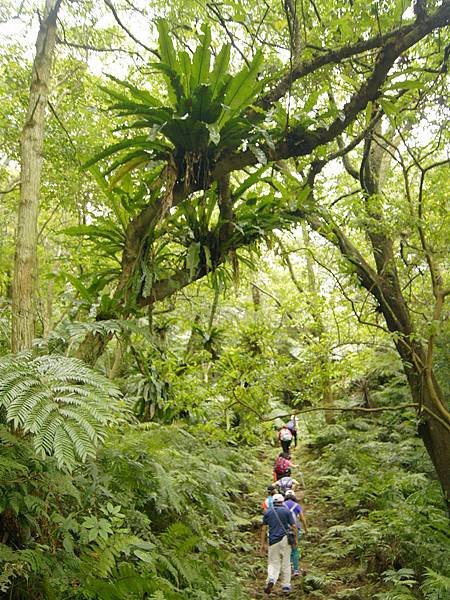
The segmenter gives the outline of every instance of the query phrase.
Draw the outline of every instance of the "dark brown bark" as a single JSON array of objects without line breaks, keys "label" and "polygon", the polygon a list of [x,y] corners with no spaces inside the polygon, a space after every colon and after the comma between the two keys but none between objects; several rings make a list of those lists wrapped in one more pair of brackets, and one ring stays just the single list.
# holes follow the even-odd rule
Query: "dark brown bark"
[{"label": "dark brown bark", "polygon": [[109,342],[113,338],[113,333],[105,334],[89,332],[80,345],[76,353],[76,357],[82,360],[87,364],[93,366],[104,352]]},{"label": "dark brown bark", "polygon": [[[367,107],[368,103],[379,97],[381,87],[395,62],[402,54],[435,29],[440,29],[450,24],[450,0],[446,0],[432,15],[402,29],[402,35],[391,33],[381,37],[385,43],[373,47],[380,47],[380,51],[371,74],[361,87],[343,107],[338,117],[329,126],[310,131],[296,130],[291,131],[286,139],[280,141],[273,146],[261,145],[261,149],[270,161],[274,162],[289,158],[308,155],[317,147],[336,139],[356,118],[359,113]],[[251,149],[246,151],[233,153],[220,160],[213,170],[212,179],[218,180],[233,171],[259,163]],[[289,88],[288,79],[289,73],[282,81],[282,86],[261,100],[262,106],[267,109],[272,102],[284,96]],[[309,67],[301,66],[294,72],[292,82],[318,69],[325,56],[314,59],[320,64]],[[346,47],[337,51],[333,61],[333,53],[329,53],[326,64],[339,63],[345,56]],[[348,56],[357,54],[354,49]]]}]

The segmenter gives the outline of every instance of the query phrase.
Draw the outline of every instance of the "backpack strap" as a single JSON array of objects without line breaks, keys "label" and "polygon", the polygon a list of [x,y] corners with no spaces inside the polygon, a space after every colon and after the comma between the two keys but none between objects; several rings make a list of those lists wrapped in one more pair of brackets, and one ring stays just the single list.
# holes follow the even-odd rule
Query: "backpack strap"
[{"label": "backpack strap", "polygon": [[272,508],[273,512],[274,512],[277,519],[279,523],[285,534],[286,535],[288,535],[288,532],[281,521],[281,520],[278,515],[276,509],[275,505],[273,505]]}]

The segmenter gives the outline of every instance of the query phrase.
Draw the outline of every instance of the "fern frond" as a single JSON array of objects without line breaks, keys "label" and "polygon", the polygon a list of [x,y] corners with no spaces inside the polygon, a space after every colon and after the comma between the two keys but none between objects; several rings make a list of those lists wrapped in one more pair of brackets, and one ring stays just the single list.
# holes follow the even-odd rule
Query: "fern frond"
[{"label": "fern frond", "polygon": [[21,428],[24,432],[33,434],[35,451],[42,454],[54,454],[59,466],[71,470],[79,459],[83,461],[95,455],[96,446],[104,437],[107,425],[114,420],[119,392],[111,382],[78,360],[60,356],[44,356],[33,358],[29,352],[14,356],[7,356],[0,359],[0,405],[5,408],[7,422]]}]

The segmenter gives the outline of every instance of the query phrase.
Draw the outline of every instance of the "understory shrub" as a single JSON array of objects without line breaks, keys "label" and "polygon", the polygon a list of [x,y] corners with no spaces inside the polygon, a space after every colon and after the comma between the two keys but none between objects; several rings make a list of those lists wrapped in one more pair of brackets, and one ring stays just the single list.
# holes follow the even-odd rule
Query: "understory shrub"
[{"label": "understory shrub", "polygon": [[318,488],[327,511],[333,515],[324,540],[324,553],[333,561],[356,563],[363,568],[368,582],[375,581],[383,590],[375,597],[384,600],[397,600],[409,598],[442,598],[450,575],[450,547],[449,524],[441,489],[435,477],[431,463],[416,432],[416,425],[411,412],[398,412],[368,418],[341,416],[336,423],[321,429],[311,443],[314,453],[321,453],[311,466],[315,479],[313,486]]},{"label": "understory shrub", "polygon": [[0,429],[0,486],[3,492],[0,502],[0,591],[13,600],[131,599],[152,598],[162,600],[182,599],[239,598],[240,584],[233,570],[233,562],[226,546],[238,524],[232,509],[237,496],[247,487],[250,467],[242,466],[237,450],[192,435],[180,426],[140,425],[124,425],[120,431],[111,432],[95,461],[90,461],[69,474],[59,470],[55,458],[38,459],[28,437],[13,436],[4,425]]}]

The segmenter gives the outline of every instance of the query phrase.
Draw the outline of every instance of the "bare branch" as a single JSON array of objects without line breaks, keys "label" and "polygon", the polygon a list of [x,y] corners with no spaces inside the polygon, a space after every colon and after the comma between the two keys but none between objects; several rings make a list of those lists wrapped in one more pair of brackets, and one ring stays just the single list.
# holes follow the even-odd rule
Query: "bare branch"
[{"label": "bare branch", "polygon": [[10,193],[16,189],[20,186],[20,177],[10,183],[8,188],[4,190],[0,190],[0,195],[6,195]]},{"label": "bare branch", "polygon": [[142,56],[136,51],[128,50],[124,48],[118,47],[100,47],[85,43],[81,44],[68,41],[65,37],[64,39],[58,38],[57,40],[58,44],[65,46],[70,47],[77,49],[95,52],[104,53],[111,52],[116,53],[121,52],[130,55],[139,56],[142,60]]},{"label": "bare branch", "polygon": [[225,19],[221,13],[219,8],[215,2],[210,2],[206,4],[210,10],[216,17],[222,27],[225,31],[229,39],[231,44],[245,62],[248,67],[250,63],[247,57],[236,42],[235,37],[229,28],[227,24]]},{"label": "bare branch", "polygon": [[116,22],[127,34],[133,41],[155,56],[160,60],[160,56],[158,51],[148,46],[142,42],[132,34],[130,30],[124,25],[119,16],[111,0],[103,0],[112,13]]},{"label": "bare branch", "polygon": [[356,412],[373,413],[377,412],[394,411],[402,410],[406,408],[418,408],[419,404],[415,403],[400,404],[402,405],[370,408],[360,407],[313,407],[297,411],[292,411],[286,414],[280,414],[274,417],[266,418],[262,418],[262,422],[270,422],[279,419],[284,419],[289,417],[292,415],[298,415],[313,412],[323,411]]}]

